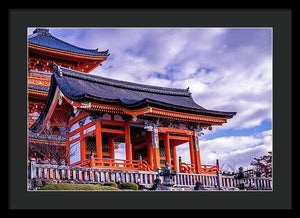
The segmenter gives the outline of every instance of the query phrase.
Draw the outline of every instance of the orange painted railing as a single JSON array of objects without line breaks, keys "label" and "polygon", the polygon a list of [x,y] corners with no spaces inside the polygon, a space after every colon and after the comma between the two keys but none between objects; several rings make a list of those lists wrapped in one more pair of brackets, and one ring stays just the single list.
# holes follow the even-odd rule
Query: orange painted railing
[{"label": "orange painted railing", "polygon": [[130,170],[152,171],[154,171],[154,169],[144,160],[132,160],[114,159],[110,159],[96,158],[92,158],[81,161],[71,164],[71,166],[91,167],[96,168],[111,169]]},{"label": "orange painted railing", "polygon": [[181,162],[179,164],[179,172],[184,173],[196,173],[195,164],[189,164]]},{"label": "orange painted railing", "polygon": [[[215,175],[219,170],[219,165],[201,165],[201,169],[200,174],[211,174]],[[189,164],[181,162],[179,164],[179,172],[184,173],[196,173],[196,168],[195,164]]]},{"label": "orange painted railing", "polygon": [[217,165],[201,165],[201,172],[199,173],[204,174],[216,174],[219,170],[219,166]]}]

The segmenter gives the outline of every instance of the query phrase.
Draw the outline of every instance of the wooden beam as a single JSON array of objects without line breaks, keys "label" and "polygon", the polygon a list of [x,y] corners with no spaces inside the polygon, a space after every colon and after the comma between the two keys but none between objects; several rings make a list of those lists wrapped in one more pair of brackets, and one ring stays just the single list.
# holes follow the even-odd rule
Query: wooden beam
[{"label": "wooden beam", "polygon": [[159,134],[160,133],[179,133],[185,135],[193,135],[193,131],[186,129],[181,129],[166,127],[158,127]]},{"label": "wooden beam", "polygon": [[179,141],[172,142],[173,146],[178,146],[182,144],[186,143],[188,142],[184,141],[181,140]]},{"label": "wooden beam", "polygon": [[110,133],[120,134],[124,135],[126,131],[122,130],[112,129],[105,128],[101,128],[102,133],[103,132]]},{"label": "wooden beam", "polygon": [[117,134],[112,136],[113,140],[114,140],[120,137],[124,136],[124,134]]},{"label": "wooden beam", "polygon": [[102,119],[101,123],[107,125],[122,126],[126,125],[125,124],[125,122],[121,121],[108,120]]},{"label": "wooden beam", "polygon": [[190,139],[189,137],[181,136],[176,136],[170,135],[169,138],[175,140],[180,140],[188,142]]},{"label": "wooden beam", "polygon": [[134,146],[134,149],[138,150],[145,147],[147,144],[147,142],[143,142],[143,143],[138,144]]},{"label": "wooden beam", "polygon": [[148,138],[150,138],[150,134],[146,134],[144,135],[139,137],[133,140],[134,144],[135,144],[139,142]]}]

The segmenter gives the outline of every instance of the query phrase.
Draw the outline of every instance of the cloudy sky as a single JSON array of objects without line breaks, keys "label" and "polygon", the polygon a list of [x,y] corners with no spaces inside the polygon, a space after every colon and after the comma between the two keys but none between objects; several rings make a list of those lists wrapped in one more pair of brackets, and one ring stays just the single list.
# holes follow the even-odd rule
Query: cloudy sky
[{"label": "cloudy sky", "polygon": [[[201,160],[202,164],[214,164],[216,159],[219,159],[220,165],[223,170],[236,170],[241,166],[247,168],[253,158],[261,156],[272,150],[272,28],[266,28],[50,28],[50,33],[56,37],[80,47],[93,49],[98,48],[99,51],[109,49],[110,56],[103,64],[90,73],[115,79],[167,87],[184,88],[189,87],[195,102],[207,109],[238,112],[236,116],[227,123],[220,127],[214,127],[212,131],[204,131],[205,135],[201,137],[200,144]],[[177,147],[177,152],[184,162],[190,162],[188,144]],[[125,157],[124,145],[121,145],[116,154],[117,159]],[[30,27],[27,34],[31,34],[34,29]]]}]

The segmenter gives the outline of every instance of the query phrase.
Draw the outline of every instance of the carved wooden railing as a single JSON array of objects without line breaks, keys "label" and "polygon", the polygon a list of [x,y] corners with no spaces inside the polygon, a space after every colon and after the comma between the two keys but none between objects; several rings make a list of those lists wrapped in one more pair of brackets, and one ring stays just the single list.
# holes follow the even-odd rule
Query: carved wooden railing
[{"label": "carved wooden railing", "polygon": [[201,174],[211,174],[216,175],[217,172],[219,172],[219,165],[201,165]]},{"label": "carved wooden railing", "polygon": [[[219,165],[201,165],[200,171],[201,170],[200,174],[209,174],[216,175],[217,172],[219,172]],[[180,162],[179,165],[179,172],[184,173],[196,173],[196,169],[195,164],[189,164],[182,162]]]},{"label": "carved wooden railing", "polygon": [[188,164],[183,162],[179,162],[179,172],[184,173],[196,173],[195,164]]},{"label": "carved wooden railing", "polygon": [[152,167],[144,160],[130,160],[116,159],[112,159],[98,158],[90,157],[92,158],[81,161],[76,162],[70,165],[72,166],[91,167],[95,168],[110,169],[129,170],[133,170],[150,171],[154,171]]}]

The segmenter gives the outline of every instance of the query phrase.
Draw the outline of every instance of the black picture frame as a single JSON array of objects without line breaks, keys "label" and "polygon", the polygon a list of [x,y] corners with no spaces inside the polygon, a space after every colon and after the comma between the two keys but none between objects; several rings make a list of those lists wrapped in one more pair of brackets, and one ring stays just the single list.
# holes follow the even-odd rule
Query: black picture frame
[{"label": "black picture frame", "polygon": [[[173,210],[226,209],[277,209],[287,210],[292,208],[292,161],[292,108],[292,92],[291,88],[292,78],[292,16],[291,9],[115,9],[9,9],[8,36],[8,95],[9,99],[8,112],[9,123],[8,130],[8,207],[13,210],[44,209],[81,209],[126,210],[130,209],[139,210],[157,210],[168,209]],[[66,192],[62,191],[56,192],[29,192],[26,187],[27,169],[26,147],[27,139],[27,74],[27,27],[269,27],[273,28],[273,165],[273,192],[125,192]]]}]

